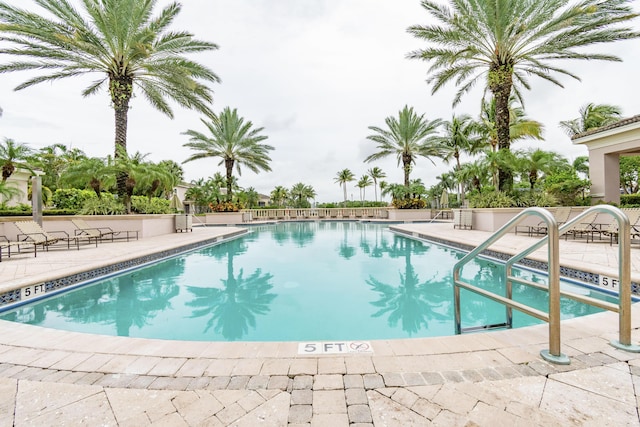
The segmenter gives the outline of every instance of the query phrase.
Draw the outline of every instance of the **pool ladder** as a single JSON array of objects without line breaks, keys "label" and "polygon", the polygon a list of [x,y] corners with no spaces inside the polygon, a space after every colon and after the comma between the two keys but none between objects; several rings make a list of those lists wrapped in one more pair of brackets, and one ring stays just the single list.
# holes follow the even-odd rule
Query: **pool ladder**
[{"label": "pool ladder", "polygon": [[[618,208],[607,205],[599,205],[588,209],[560,227],[551,213],[545,209],[533,207],[524,210],[491,235],[488,239],[456,263],[453,271],[455,330],[456,334],[499,327],[504,328],[512,328],[512,308],[549,323],[549,349],[540,351],[542,358],[555,364],[570,364],[569,358],[561,352],[560,315],[560,296],[568,298],[614,312],[619,313],[619,339],[611,341],[611,345],[619,349],[632,352],[640,352],[640,346],[631,343],[631,289],[630,266],[630,225],[628,217]],[[586,217],[600,212],[607,213],[617,221],[619,241],[618,269],[619,289],[618,304],[608,302],[562,290],[560,288],[559,238]],[[499,295],[465,282],[460,277],[462,268],[479,254],[529,216],[538,216],[546,223],[547,235],[528,248],[510,258],[505,265],[505,279],[506,286],[505,295]],[[502,324],[461,328],[460,299],[460,288],[463,288],[504,305],[506,310],[506,322]],[[537,283],[511,275],[513,265],[544,245],[548,246],[548,285]],[[512,299],[513,281],[549,292],[549,306],[547,313]]]}]

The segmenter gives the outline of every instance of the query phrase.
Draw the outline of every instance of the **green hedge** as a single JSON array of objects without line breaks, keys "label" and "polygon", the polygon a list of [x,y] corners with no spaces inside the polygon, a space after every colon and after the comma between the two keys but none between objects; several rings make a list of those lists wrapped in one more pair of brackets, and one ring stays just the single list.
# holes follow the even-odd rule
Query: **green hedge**
[{"label": "green hedge", "polygon": [[[43,216],[52,216],[75,215],[77,210],[69,209],[48,209],[43,211]],[[32,216],[32,210],[27,211],[21,210],[0,210],[0,216]]]},{"label": "green hedge", "polygon": [[52,196],[52,200],[55,206],[59,209],[72,209],[77,210],[81,209],[88,200],[93,199],[97,199],[97,196],[95,192],[91,190],[71,189],[57,189]]},{"label": "green hedge", "polygon": [[640,205],[640,194],[623,194],[621,195],[620,196],[620,205],[623,206],[636,205]]}]

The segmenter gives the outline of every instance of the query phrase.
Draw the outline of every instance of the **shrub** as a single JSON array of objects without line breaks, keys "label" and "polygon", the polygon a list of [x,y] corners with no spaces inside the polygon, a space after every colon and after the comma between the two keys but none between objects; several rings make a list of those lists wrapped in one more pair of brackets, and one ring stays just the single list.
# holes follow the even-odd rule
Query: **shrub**
[{"label": "shrub", "polygon": [[499,191],[493,191],[491,192],[486,192],[477,194],[469,197],[469,206],[472,208],[504,208],[517,206],[514,199],[503,192]]},{"label": "shrub", "polygon": [[85,215],[111,215],[124,214],[126,211],[124,205],[116,201],[114,197],[103,197],[99,199],[96,197],[86,201],[85,203],[78,213]]},{"label": "shrub", "polygon": [[243,207],[237,203],[233,202],[226,201],[222,201],[218,203],[212,203],[209,205],[210,209],[214,212],[237,212]]},{"label": "shrub", "polygon": [[218,203],[212,203],[209,205],[210,209],[214,212],[237,212],[244,208],[240,203],[236,202],[223,201]]},{"label": "shrub", "polygon": [[162,198],[154,197],[149,200],[149,198],[144,196],[133,196],[131,199],[131,206],[132,212],[143,214],[164,214],[171,213],[172,211],[169,200]]},{"label": "shrub", "polygon": [[78,210],[82,208],[87,200],[93,199],[97,199],[95,192],[91,190],[71,189],[57,189],[54,193],[52,199],[53,202],[58,209],[67,209]]},{"label": "shrub", "polygon": [[401,199],[393,199],[392,203],[396,208],[401,209],[424,209],[426,206],[426,200],[419,198],[403,198]]},{"label": "shrub", "polygon": [[621,195],[620,196],[620,205],[626,207],[631,206],[640,205],[640,194],[623,194]]},{"label": "shrub", "polygon": [[526,191],[527,192],[517,193],[514,197],[516,206],[521,207],[532,207],[536,206],[543,207],[549,207],[557,205],[557,199],[552,195],[542,192],[534,191],[536,192]]}]

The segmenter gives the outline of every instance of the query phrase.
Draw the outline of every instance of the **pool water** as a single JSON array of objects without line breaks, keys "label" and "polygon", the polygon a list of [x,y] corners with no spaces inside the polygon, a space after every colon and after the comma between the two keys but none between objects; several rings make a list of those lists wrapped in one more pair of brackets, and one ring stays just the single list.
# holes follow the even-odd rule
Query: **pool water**
[{"label": "pool water", "polygon": [[[284,341],[365,340],[452,335],[454,331],[451,274],[453,265],[465,254],[454,249],[411,239],[391,233],[386,225],[354,222],[299,222],[252,227],[250,233],[234,240],[211,246],[94,283],[2,313],[0,318],[39,326],[97,334],[166,339],[206,341]],[[462,289],[462,327],[501,323],[506,320],[503,306]],[[504,288],[503,270],[501,264],[481,259],[465,267],[462,278],[501,294]],[[514,299],[547,311],[547,297],[543,292],[514,284]],[[594,313],[599,309],[569,300],[562,299],[563,319]],[[514,310],[514,327],[520,327],[540,322]],[[541,281],[547,280],[528,271],[519,270],[514,273]]]}]

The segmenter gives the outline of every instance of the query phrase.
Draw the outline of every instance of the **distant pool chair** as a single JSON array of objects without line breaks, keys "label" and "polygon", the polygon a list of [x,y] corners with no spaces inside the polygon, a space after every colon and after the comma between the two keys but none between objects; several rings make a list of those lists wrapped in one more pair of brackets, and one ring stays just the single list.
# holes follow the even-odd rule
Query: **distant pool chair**
[{"label": "distant pool chair", "polygon": [[[92,227],[85,221],[87,220],[76,218],[78,219],[71,219],[76,228],[75,234],[80,237],[84,236],[97,239],[101,241],[106,238],[114,242],[114,238],[130,240],[134,235],[137,241],[139,237],[139,232],[136,230],[126,230],[116,231],[108,227]],[[122,233],[123,237],[118,237]]]},{"label": "distant pool chair", "polygon": [[[630,234],[631,238],[637,238],[640,234],[640,208],[632,208],[630,209],[623,209],[623,211],[627,216],[629,220],[630,226]],[[601,235],[602,234],[610,237],[610,245],[618,242],[619,234],[619,230],[617,221],[612,221],[608,226],[601,231]]]},{"label": "distant pool chair", "polygon": [[[14,223],[20,232],[17,236],[17,240],[23,242],[31,242],[36,246],[40,246],[48,251],[49,247],[58,243],[63,242],[67,242],[67,249],[70,249],[71,243],[75,243],[77,249],[79,250],[79,241],[86,238],[89,243],[94,239],[97,247],[98,240],[90,236],[70,236],[66,231],[55,231],[47,232],[37,223],[33,221],[20,221]],[[54,235],[55,233],[59,235]]]},{"label": "distant pool chair", "polygon": [[34,257],[37,257],[37,246],[31,242],[19,241],[11,241],[5,236],[0,236],[0,262],[2,262],[3,256],[3,251],[6,250],[7,258],[11,258],[11,248],[17,248],[19,254],[21,252],[21,247],[28,246],[33,247]]},{"label": "distant pool chair", "polygon": [[[515,235],[520,231],[526,231],[529,236],[538,235],[543,235],[548,233],[547,226],[545,221],[540,221],[537,225],[529,226],[515,226]],[[566,223],[569,219],[571,212],[571,207],[559,207],[553,214],[559,227]]]}]

